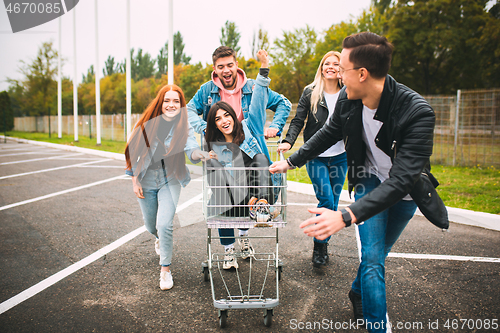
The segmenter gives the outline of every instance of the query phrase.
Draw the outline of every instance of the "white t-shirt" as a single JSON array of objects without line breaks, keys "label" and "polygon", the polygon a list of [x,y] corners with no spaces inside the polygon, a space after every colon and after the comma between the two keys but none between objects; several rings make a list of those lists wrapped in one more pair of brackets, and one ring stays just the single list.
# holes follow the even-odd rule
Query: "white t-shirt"
[{"label": "white t-shirt", "polygon": [[[341,139],[340,141],[333,145],[325,151],[319,155],[317,156],[320,157],[330,157],[338,155],[344,152],[345,151],[344,147],[344,143]],[[328,123],[330,117],[333,115],[335,108],[336,103],[340,93],[340,91],[334,94],[329,94],[325,92],[323,93],[325,98],[329,113],[327,120]]]},{"label": "white t-shirt", "polygon": [[[392,166],[392,162],[389,156],[377,147],[375,143],[375,139],[383,123],[373,118],[377,110],[378,109],[370,109],[364,105],[362,117],[363,121],[363,129],[362,136],[366,146],[366,154],[365,167],[369,173],[376,176],[382,182],[389,178],[389,172]],[[412,200],[411,196],[407,195],[403,200]]]}]

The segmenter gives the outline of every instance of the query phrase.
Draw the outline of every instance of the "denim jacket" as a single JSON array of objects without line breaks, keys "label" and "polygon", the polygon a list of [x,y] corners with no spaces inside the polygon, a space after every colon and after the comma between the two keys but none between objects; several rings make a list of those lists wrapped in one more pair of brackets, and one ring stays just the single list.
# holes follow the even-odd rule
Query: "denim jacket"
[{"label": "denim jacket", "polygon": [[[257,140],[252,134],[246,124],[246,119],[242,123],[245,135],[245,139],[238,148],[246,153],[249,157],[253,158],[256,154],[260,153],[264,153],[259,144]],[[228,146],[226,142],[219,142],[211,145],[211,149],[217,154],[217,160],[225,167],[233,167],[233,161],[234,159],[232,150]]]},{"label": "denim jacket", "polygon": [[[212,80],[201,86],[195,95],[187,105],[189,118],[189,122],[197,133],[201,133],[206,127],[206,119],[211,106],[215,103],[221,100],[219,89]],[[291,103],[286,97],[269,89],[268,100],[264,109],[269,109],[275,112],[273,120],[270,127],[276,128],[281,132],[291,111]],[[258,83],[256,80],[248,79],[246,84],[242,87],[242,98],[241,102],[244,119],[247,119],[250,113],[250,109],[251,103],[255,94],[254,90]],[[200,119],[199,115],[203,115],[203,119]]]},{"label": "denim jacket", "polygon": [[[130,176],[137,176],[138,180],[141,181],[152,162],[151,160],[159,144],[158,140],[152,140],[149,150],[148,154],[145,155],[143,163],[139,163],[141,154],[133,154],[136,156],[140,156],[135,161],[133,160],[131,161],[132,165],[132,170],[127,169],[125,173]],[[194,131],[191,125],[188,124],[189,128],[189,134],[184,148],[184,152],[192,163],[196,163],[200,161],[191,159],[192,152],[200,148],[194,135]],[[174,135],[174,128],[172,128],[169,133],[165,139],[164,143],[167,150],[171,142]],[[184,187],[189,183],[191,179],[189,171],[186,165],[186,175],[183,180],[179,180],[180,184]],[[174,174],[168,177],[168,181],[174,178]],[[146,147],[145,142],[143,137],[142,142],[144,147]],[[137,170],[137,168],[140,164],[140,170]]]}]

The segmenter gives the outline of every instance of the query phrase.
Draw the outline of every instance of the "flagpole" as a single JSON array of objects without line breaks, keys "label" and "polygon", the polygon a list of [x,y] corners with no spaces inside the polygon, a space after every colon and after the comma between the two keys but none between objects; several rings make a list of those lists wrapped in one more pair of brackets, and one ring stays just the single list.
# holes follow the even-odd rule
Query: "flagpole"
[{"label": "flagpole", "polygon": [[168,39],[169,40],[168,47],[168,84],[173,84],[174,82],[174,69],[173,42],[173,0],[169,0],[169,12]]},{"label": "flagpole", "polygon": [[127,142],[130,137],[132,125],[131,118],[132,101],[131,100],[131,66],[130,43],[130,0],[127,0],[126,21],[126,35],[127,33],[126,40],[126,126]]},{"label": "flagpole", "polygon": [[77,8],[73,7],[73,44],[74,58],[73,93],[73,102],[74,124],[74,141],[78,143],[78,126],[79,122],[78,117],[78,101],[77,66],[77,59],[76,36],[76,9]]},{"label": "flagpole", "polygon": [[95,80],[96,114],[96,129],[97,145],[101,145],[101,121],[100,117],[101,113],[100,106],[100,91],[99,68],[99,58],[98,35],[98,9],[97,0],[95,0],[95,48],[96,52],[95,57]]},{"label": "flagpole", "polygon": [[62,35],[62,28],[61,17],[60,15],[58,19],[59,23],[58,46],[59,51],[58,54],[58,119],[58,138],[62,138],[62,84],[61,79],[62,81],[61,64],[62,42],[61,33]]}]

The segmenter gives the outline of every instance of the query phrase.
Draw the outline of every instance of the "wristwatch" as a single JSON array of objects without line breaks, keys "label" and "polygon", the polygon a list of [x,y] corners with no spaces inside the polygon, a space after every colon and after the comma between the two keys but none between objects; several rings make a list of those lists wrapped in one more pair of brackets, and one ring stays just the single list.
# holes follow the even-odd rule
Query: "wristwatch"
[{"label": "wristwatch", "polygon": [[351,220],[352,221],[350,213],[345,209],[342,209],[341,211],[343,222],[345,223],[346,227],[348,227],[352,224]]}]

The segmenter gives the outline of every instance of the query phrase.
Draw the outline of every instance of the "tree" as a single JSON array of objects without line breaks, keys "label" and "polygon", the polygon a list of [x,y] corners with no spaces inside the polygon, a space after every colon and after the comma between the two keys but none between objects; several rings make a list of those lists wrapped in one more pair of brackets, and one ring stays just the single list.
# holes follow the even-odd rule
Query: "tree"
[{"label": "tree", "polygon": [[[173,49],[174,55],[174,65],[178,65],[182,63],[188,65],[191,59],[191,58],[184,53],[184,49],[185,45],[183,41],[183,37],[178,30],[173,37],[174,45]],[[158,70],[156,74],[156,78],[161,78],[161,76],[166,74],[168,69],[168,40],[163,48],[161,48],[157,57]]]},{"label": "tree", "polygon": [[221,29],[221,36],[219,40],[220,40],[221,45],[231,47],[236,53],[238,57],[239,55],[240,48],[238,45],[240,38],[241,37],[236,25],[234,22],[226,21],[224,26]]},{"label": "tree", "polygon": [[[72,80],[68,77],[63,77],[61,80],[62,90],[61,88],[62,95],[61,93],[62,103],[62,115],[73,115],[73,84]],[[57,94],[55,94],[53,103],[57,103]]]},{"label": "tree", "polygon": [[79,114],[95,114],[96,107],[95,92],[95,81],[90,81],[88,82],[82,82],[78,87],[78,104]]},{"label": "tree", "polygon": [[387,23],[386,14],[381,14],[379,10],[373,6],[368,10],[364,10],[360,17],[356,19],[351,19],[347,22],[342,22],[333,25],[328,29],[326,31],[323,41],[317,42],[315,60],[319,64],[320,61],[326,53],[333,50],[336,51],[341,52],[343,39],[349,35],[364,31],[370,31],[384,36],[384,31],[386,28]]},{"label": "tree", "polygon": [[313,62],[314,54],[314,50],[316,46],[317,35],[315,31],[307,25],[306,28],[296,29],[292,32],[283,32],[283,39],[276,39],[274,43],[273,64],[272,68],[273,78],[273,90],[282,92],[291,102],[298,102],[304,88],[308,84],[312,82],[318,64]]},{"label": "tree", "polygon": [[7,91],[3,91],[1,92],[0,93],[0,131],[3,132],[9,131],[13,129],[14,127],[14,119],[13,112],[11,106],[10,99],[9,95]]},{"label": "tree", "polygon": [[100,84],[101,94],[101,109],[103,114],[115,114],[124,113],[126,106],[126,78],[124,73],[115,73],[115,74],[107,76],[102,79]]},{"label": "tree", "polygon": [[345,37],[358,32],[358,29],[355,22],[352,19],[348,22],[341,22],[341,23],[332,25],[329,29],[327,29],[324,36],[323,41],[319,41],[316,46],[316,54],[315,59],[318,65],[324,54],[330,51],[336,51],[341,52],[342,48],[342,42]]},{"label": "tree", "polygon": [[87,71],[87,75],[82,75],[82,81],[83,83],[87,83],[94,82],[95,80],[94,66],[92,65],[91,64],[89,68]]},{"label": "tree", "polygon": [[393,0],[372,0],[372,5],[382,14],[384,14],[385,10],[387,10],[389,7],[392,1]]},{"label": "tree", "polygon": [[206,64],[204,68],[202,64],[203,63],[199,62],[195,64],[191,64],[183,66],[182,72],[180,76],[178,81],[178,85],[182,88],[185,95],[186,101],[189,101],[195,94],[201,85],[207,81],[207,78],[209,78],[212,71],[212,67],[210,64]]},{"label": "tree", "polygon": [[12,82],[9,86],[8,92],[9,94],[10,102],[14,117],[22,117],[28,115],[27,110],[23,108],[23,101],[24,87],[18,82]]},{"label": "tree", "polygon": [[500,61],[497,60],[500,58],[500,3],[498,1],[489,11],[489,15],[486,16],[484,25],[481,36],[478,42],[479,46],[477,52],[481,57],[480,63],[484,67],[482,79],[485,87],[489,88],[496,87],[500,87]]},{"label": "tree", "polygon": [[[395,45],[391,72],[396,79],[423,94],[445,94],[454,93],[458,88],[471,89],[484,87],[485,67],[482,63],[485,59],[498,63],[494,58],[494,48],[498,49],[498,42],[493,47],[491,38],[498,38],[498,34],[494,36],[490,35],[495,29],[489,30],[485,28],[492,16],[484,10],[487,0],[400,0],[394,7],[390,9],[391,13],[388,23],[389,27],[387,37]],[[477,54],[481,48],[488,54]]]},{"label": "tree", "polygon": [[114,57],[110,56],[109,55],[106,61],[103,69],[103,75],[106,76],[121,72],[121,65],[120,63],[116,63],[115,65],[115,61]]},{"label": "tree", "polygon": [[[50,107],[54,108],[53,97],[56,92],[57,83],[54,79],[57,73],[57,63],[58,53],[53,48],[52,42],[45,42],[39,49],[36,58],[29,64],[23,61],[21,63],[20,71],[24,76],[23,81],[8,79],[10,84],[16,86],[22,86],[22,93],[16,97],[21,99],[15,102],[21,107],[22,113],[32,116],[44,115],[50,112]],[[19,90],[20,88],[13,88]]]},{"label": "tree", "polygon": [[168,64],[168,42],[167,42],[164,47],[161,48],[157,57],[157,61],[158,69],[156,75],[157,78],[161,78],[162,75],[166,75],[167,74]]},{"label": "tree", "polygon": [[251,57],[255,59],[257,52],[261,49],[267,50],[269,47],[269,43],[268,32],[259,27],[258,33],[254,32],[251,45]]},{"label": "tree", "polygon": [[142,113],[149,104],[153,99],[155,95],[157,84],[154,78],[146,78],[136,82],[132,87],[132,112],[137,113]]},{"label": "tree", "polygon": [[[134,54],[135,51],[133,47],[130,51],[131,65],[131,77],[133,80],[138,81],[144,78],[149,78],[153,76],[155,72],[155,66],[156,60],[151,58],[151,55],[147,52],[143,54],[143,50],[141,48],[137,50],[137,54],[135,57]],[[124,64],[120,64],[120,68],[123,68]],[[125,71],[122,72],[125,73]]]},{"label": "tree", "polygon": [[[256,78],[257,74],[259,73],[260,65],[261,65],[259,61],[258,60],[254,58],[250,58],[247,60],[243,57],[238,57],[237,59],[238,63],[238,67],[242,69],[245,73],[248,79],[249,78]],[[274,80],[275,77],[272,73],[271,75]]]},{"label": "tree", "polygon": [[143,50],[139,48],[137,55],[135,59],[132,63],[135,68],[135,74],[132,68],[132,76],[134,80],[138,81],[144,78],[151,78],[154,74],[155,60],[151,58],[150,54],[146,52],[143,55]]},{"label": "tree", "polygon": [[181,33],[178,30],[174,35],[173,37],[174,41],[174,65],[178,65],[182,63],[188,65],[191,59],[191,58],[184,53],[184,47],[185,47]]}]

